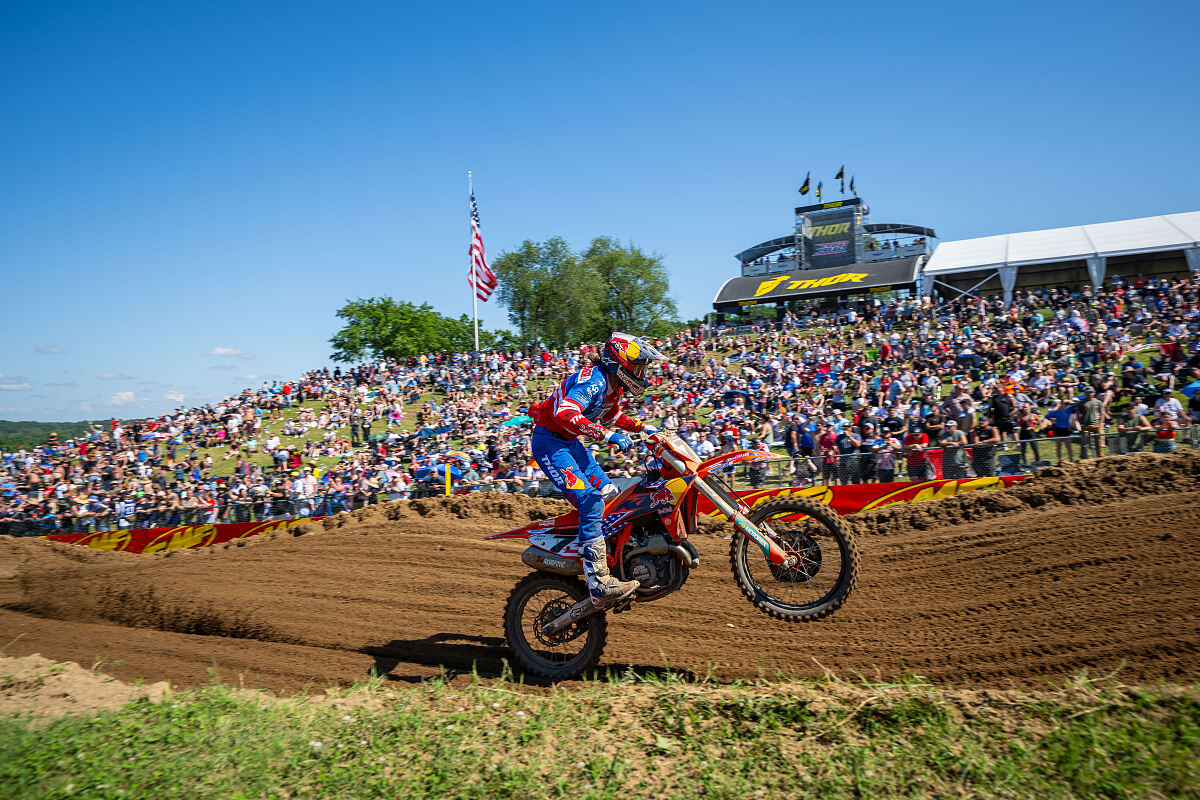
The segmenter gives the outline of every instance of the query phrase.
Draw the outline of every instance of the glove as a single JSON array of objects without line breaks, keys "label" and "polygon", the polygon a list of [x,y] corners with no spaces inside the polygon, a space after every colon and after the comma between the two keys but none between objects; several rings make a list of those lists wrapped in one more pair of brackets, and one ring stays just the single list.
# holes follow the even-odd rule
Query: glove
[{"label": "glove", "polygon": [[647,434],[653,434],[658,433],[660,429],[658,427],[646,424],[642,424],[641,432]]},{"label": "glove", "polygon": [[606,434],[605,441],[617,447],[619,451],[626,452],[632,448],[633,442],[631,438],[623,432],[615,430]]}]

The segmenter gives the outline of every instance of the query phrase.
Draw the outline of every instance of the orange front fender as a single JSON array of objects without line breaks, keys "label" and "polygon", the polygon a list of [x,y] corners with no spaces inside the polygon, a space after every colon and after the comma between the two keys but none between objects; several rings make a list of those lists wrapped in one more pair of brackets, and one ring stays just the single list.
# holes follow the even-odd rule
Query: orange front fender
[{"label": "orange front fender", "polygon": [[777,459],[775,455],[759,451],[740,450],[720,456],[716,456],[701,463],[696,472],[700,477],[706,477],[711,473],[737,464],[767,461]]}]

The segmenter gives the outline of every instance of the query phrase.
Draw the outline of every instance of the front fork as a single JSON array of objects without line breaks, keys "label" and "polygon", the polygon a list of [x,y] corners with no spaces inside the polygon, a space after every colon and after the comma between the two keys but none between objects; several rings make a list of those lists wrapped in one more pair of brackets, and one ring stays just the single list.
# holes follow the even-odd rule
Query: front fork
[{"label": "front fork", "polygon": [[698,478],[692,483],[710,502],[760,547],[770,564],[791,568],[800,562],[798,556],[789,556],[773,539],[765,525],[760,527],[766,529],[766,533],[745,516],[735,498],[731,497],[727,499],[724,492],[719,491],[708,483],[706,478]]}]

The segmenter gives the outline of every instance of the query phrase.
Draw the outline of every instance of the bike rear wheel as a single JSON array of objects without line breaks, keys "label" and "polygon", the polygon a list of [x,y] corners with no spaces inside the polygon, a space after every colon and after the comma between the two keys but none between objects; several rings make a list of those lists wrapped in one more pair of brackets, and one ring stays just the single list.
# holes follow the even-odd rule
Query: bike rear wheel
[{"label": "bike rear wheel", "polygon": [[601,658],[607,637],[607,618],[604,612],[594,613],[578,621],[559,633],[548,637],[540,629],[589,594],[585,585],[580,579],[543,572],[534,572],[519,581],[510,594],[506,606],[504,618],[505,635],[517,664],[530,673],[556,680],[564,680],[574,678],[595,667]]},{"label": "bike rear wheel", "polygon": [[[740,531],[731,542],[730,560],[735,580],[743,593],[755,607],[772,617],[791,622],[809,622],[825,617],[837,610],[849,596],[857,582],[858,554],[849,524],[829,507],[803,498],[784,497],[766,502],[752,509],[747,516],[757,526],[765,526],[788,554],[798,556],[799,562],[790,568],[770,564],[758,546]],[[781,519],[796,515],[806,515],[804,519],[792,520]]]}]

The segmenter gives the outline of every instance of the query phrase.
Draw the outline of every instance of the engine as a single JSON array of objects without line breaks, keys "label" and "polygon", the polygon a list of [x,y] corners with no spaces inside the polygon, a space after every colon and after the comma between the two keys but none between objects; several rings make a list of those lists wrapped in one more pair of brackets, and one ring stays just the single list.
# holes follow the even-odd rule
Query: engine
[{"label": "engine", "polygon": [[638,595],[644,597],[661,595],[678,589],[687,578],[688,568],[673,551],[665,531],[660,524],[656,528],[649,526],[639,526],[634,529],[625,551],[624,566],[625,579],[639,580]]}]

